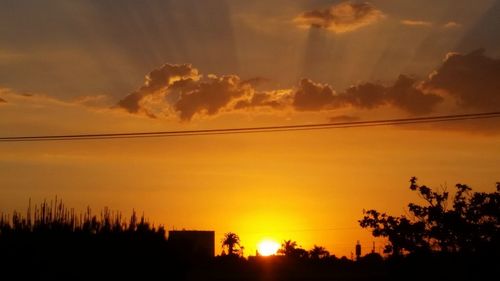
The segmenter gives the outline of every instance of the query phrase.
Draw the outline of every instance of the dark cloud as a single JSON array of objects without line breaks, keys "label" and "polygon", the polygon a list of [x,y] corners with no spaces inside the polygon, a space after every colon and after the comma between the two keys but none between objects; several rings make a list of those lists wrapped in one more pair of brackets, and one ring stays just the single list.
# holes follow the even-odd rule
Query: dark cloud
[{"label": "dark cloud", "polygon": [[424,84],[424,88],[432,90],[440,90],[444,91],[454,98],[460,107],[469,109],[488,110],[498,110],[500,107],[500,60],[488,57],[484,55],[484,50],[478,50],[467,54],[449,54],[445,61],[429,78]]},{"label": "dark cloud", "polygon": [[371,109],[386,105],[391,105],[412,114],[422,114],[431,112],[435,105],[441,102],[442,98],[435,94],[426,94],[419,88],[415,80],[402,74],[393,85],[389,87],[380,84],[370,83],[364,83],[349,88],[344,92],[338,94],[328,85],[317,84],[308,79],[303,79],[300,84],[295,94],[293,104],[296,110],[303,111],[312,111],[337,108],[347,106],[351,106],[360,109]]},{"label": "dark cloud", "polygon": [[400,75],[398,79],[393,86],[387,89],[386,98],[391,104],[412,114],[424,114],[432,112],[434,107],[438,104],[443,101],[443,98],[438,95],[430,93],[428,94],[424,93],[416,84],[417,81],[405,75]]},{"label": "dark cloud", "polygon": [[295,18],[295,22],[300,26],[307,27],[311,27],[327,29],[337,33],[341,33],[353,31],[365,26],[370,25],[378,21],[384,17],[383,13],[368,3],[356,3],[344,2],[332,6],[326,9],[306,11]]},{"label": "dark cloud", "polygon": [[143,93],[139,92],[135,92],[131,94],[130,94],[123,99],[119,101],[118,105],[126,110],[131,113],[137,113],[139,112],[141,108],[139,103],[145,95]]},{"label": "dark cloud", "polygon": [[383,86],[379,84],[371,83],[364,83],[354,86],[347,89],[342,96],[345,101],[346,102],[358,108],[371,109],[387,104],[386,93],[387,89]]},{"label": "dark cloud", "polygon": [[466,33],[462,36],[460,42],[453,48],[463,53],[467,53],[480,47],[488,50],[488,54],[496,57],[500,56],[500,36],[497,35],[500,34],[500,0],[495,0],[488,6],[490,6],[488,10],[477,19],[479,20],[475,22],[472,27],[468,27]]},{"label": "dark cloud", "polygon": [[294,95],[293,104],[296,110],[303,111],[314,111],[326,109],[333,107],[338,97],[333,89],[329,85],[316,83],[308,79],[302,79],[297,90]]},{"label": "dark cloud", "polygon": [[166,64],[161,67],[152,71],[146,76],[144,84],[140,89],[130,94],[123,99],[119,101],[118,105],[131,113],[139,113],[143,108],[140,104],[143,99],[162,90],[167,90],[169,86],[180,80],[180,81],[188,79],[192,80],[197,78],[199,72],[189,64],[178,65]]},{"label": "dark cloud", "polygon": [[207,81],[201,82],[197,85],[195,90],[182,93],[179,99],[174,106],[176,111],[178,111],[182,120],[189,120],[196,114],[214,115],[220,112],[224,108],[230,105],[231,102],[246,95],[251,95],[252,89],[248,84],[242,84],[239,77],[234,75],[228,75],[220,77],[209,76]]},{"label": "dark cloud", "polygon": [[205,76],[199,75],[197,70],[190,65],[173,65],[167,64],[147,75],[146,81],[142,87],[119,102],[120,106],[132,113],[141,113],[154,117],[162,115],[188,121],[196,116],[215,115],[221,112],[240,110],[252,110],[258,108],[268,108],[276,110],[323,111],[344,108],[350,108],[356,110],[368,110],[384,107],[390,107],[399,109],[411,115],[418,115],[432,113],[436,107],[446,99],[450,101],[457,101],[456,108],[449,108],[449,102],[445,104],[449,111],[459,112],[469,108],[484,110],[497,110],[500,106],[500,60],[487,57],[479,50],[466,55],[450,54],[443,63],[427,80],[421,81],[406,75],[400,75],[391,85],[371,82],[354,85],[341,92],[326,84],[317,83],[309,79],[302,79],[297,87],[291,89],[273,90],[261,90],[256,88],[259,84],[269,82],[265,79],[259,78],[244,80],[236,75],[226,75],[222,76],[210,75]]},{"label": "dark cloud", "polygon": [[242,81],[237,75],[226,75],[222,76],[210,75],[204,77],[198,74],[198,70],[188,64],[178,65],[166,64],[161,67],[150,72],[146,77],[144,85],[118,102],[118,106],[125,109],[131,113],[140,113],[152,117],[156,117],[160,114],[178,114],[181,120],[189,121],[196,115],[214,115],[225,109],[229,110],[268,106],[273,107],[278,107],[277,95],[272,91],[268,93],[255,93],[254,87],[266,83],[267,79],[259,77]]}]

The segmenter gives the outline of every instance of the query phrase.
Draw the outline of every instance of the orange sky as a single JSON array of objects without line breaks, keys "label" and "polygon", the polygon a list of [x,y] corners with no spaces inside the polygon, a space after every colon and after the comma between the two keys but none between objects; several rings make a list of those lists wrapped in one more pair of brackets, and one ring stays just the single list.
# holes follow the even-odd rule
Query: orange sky
[{"label": "orange sky", "polygon": [[[294,239],[306,249],[320,243],[337,255],[349,255],[357,239],[370,248],[372,239],[368,232],[358,227],[357,220],[361,218],[363,209],[373,208],[403,215],[406,203],[419,199],[407,189],[410,176],[418,176],[423,183],[436,187],[447,185],[451,189],[456,182],[466,183],[479,190],[490,190],[498,179],[500,140],[498,135],[471,135],[470,133],[387,127],[327,130],[323,131],[153,139],[33,143],[1,143],[0,195],[2,211],[10,211],[14,208],[24,210],[29,197],[37,201],[57,195],[65,200],[68,205],[83,209],[88,203],[95,209],[106,206],[129,213],[132,208],[143,211],[152,221],[165,224],[168,229],[211,229],[216,231],[217,243],[224,232],[233,231],[240,235],[247,254],[254,253],[256,245],[262,239],[269,238],[277,240]],[[123,130],[155,130],[159,121],[119,114],[110,120],[108,113],[87,113],[96,131],[103,131],[119,120]],[[235,116],[225,116],[214,122],[235,122]],[[79,126],[84,128],[88,125],[83,121]]]},{"label": "orange sky", "polygon": [[[324,123],[332,121],[366,120],[495,111],[500,107],[500,44],[498,40],[500,1],[416,1],[404,0],[363,2],[282,0],[264,1],[185,0],[181,1],[125,1],[118,8],[110,1],[53,1],[43,4],[27,0],[20,4],[13,1],[0,14],[0,30],[6,34],[0,38],[0,136],[163,131]],[[500,155],[499,119],[440,124],[176,138],[56,142],[0,143],[0,211],[25,210],[29,197],[35,202],[58,195],[70,206],[83,210],[88,205],[97,210],[105,206],[128,213],[134,208],[168,229],[216,230],[216,244],[228,230],[240,235],[246,254],[254,254],[258,241],[292,239],[307,249],[318,243],[337,256],[350,256],[358,239],[369,252],[373,239],[368,231],[357,226],[363,210],[373,208],[399,215],[405,213],[405,205],[419,198],[408,189],[410,176],[417,176],[422,184],[452,189],[455,183],[467,183],[477,190],[491,190],[499,179]],[[377,240],[377,252],[384,243]]]}]

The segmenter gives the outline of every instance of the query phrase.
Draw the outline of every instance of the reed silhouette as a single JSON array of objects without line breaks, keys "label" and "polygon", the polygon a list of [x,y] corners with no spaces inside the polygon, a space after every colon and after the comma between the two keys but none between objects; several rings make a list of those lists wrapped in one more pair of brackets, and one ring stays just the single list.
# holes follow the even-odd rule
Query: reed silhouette
[{"label": "reed silhouette", "polygon": [[73,209],[67,208],[62,201],[56,199],[49,202],[45,201],[38,205],[31,206],[31,199],[25,215],[15,211],[10,215],[0,214],[0,262],[4,275],[12,275],[20,280],[28,280],[33,277],[42,280],[57,280],[67,278],[74,280],[81,280],[90,278],[97,272],[107,277],[132,276],[142,276],[150,273],[141,270],[153,265],[165,262],[169,259],[168,252],[168,246],[165,236],[165,231],[162,226],[156,227],[148,222],[143,215],[139,218],[134,210],[129,220],[125,220],[120,212],[115,212],[105,208],[100,212],[94,214],[90,207],[84,212],[78,213]]}]

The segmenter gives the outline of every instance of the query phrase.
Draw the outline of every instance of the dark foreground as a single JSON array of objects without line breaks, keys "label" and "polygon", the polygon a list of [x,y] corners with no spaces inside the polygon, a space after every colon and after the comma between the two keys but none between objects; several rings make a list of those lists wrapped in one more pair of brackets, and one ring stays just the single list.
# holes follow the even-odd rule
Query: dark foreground
[{"label": "dark foreground", "polygon": [[324,280],[495,280],[500,276],[499,257],[498,252],[488,255],[464,256],[453,254],[430,254],[384,259],[376,254],[367,255],[356,262],[344,258],[340,259],[333,257],[318,260],[312,259],[300,259],[283,256],[243,258],[232,256],[199,259],[187,257],[170,249],[167,243],[154,243],[137,240],[132,243],[128,241],[126,247],[116,240],[102,240],[91,243],[44,243],[38,244],[26,243],[13,247],[3,244],[1,249],[0,268],[0,280],[194,280]]},{"label": "dark foreground", "polygon": [[[283,256],[244,258],[239,257],[234,247],[239,245],[239,237],[233,233],[227,233],[223,241],[232,255],[213,257],[213,236],[201,244],[197,239],[185,240],[171,236],[167,240],[164,228],[154,226],[133,212],[129,220],[123,220],[121,214],[112,212],[107,209],[97,215],[88,208],[85,213],[78,214],[64,206],[61,201],[47,202],[32,207],[30,202],[26,216],[15,212],[10,216],[0,215],[0,280],[190,280],[197,281],[210,280],[247,281],[296,280],[312,281],[341,280],[498,280],[500,276],[500,182],[492,193],[472,192],[468,186],[459,184],[452,202],[448,202],[449,192],[435,192],[426,186],[417,185],[416,178],[412,178],[410,189],[418,193],[428,205],[409,204],[409,210],[415,219],[411,220],[404,216],[396,217],[373,210],[368,210],[359,225],[371,229],[374,236],[387,238],[389,243],[384,250],[392,256],[386,259],[377,254],[369,254],[356,261],[330,256],[320,247],[309,252],[297,247],[291,240],[283,242]],[[201,245],[212,244],[208,252]]]}]

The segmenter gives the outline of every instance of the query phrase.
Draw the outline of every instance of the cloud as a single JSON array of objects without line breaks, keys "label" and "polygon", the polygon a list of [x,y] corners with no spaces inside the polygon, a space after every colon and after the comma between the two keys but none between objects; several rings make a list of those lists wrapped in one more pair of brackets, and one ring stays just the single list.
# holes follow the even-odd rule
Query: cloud
[{"label": "cloud", "polygon": [[432,22],[419,20],[414,20],[406,19],[408,20],[403,20],[402,19],[401,24],[408,26],[423,27],[430,27],[434,24]]},{"label": "cloud", "polygon": [[283,109],[288,107],[291,103],[292,98],[291,91],[292,90],[287,89],[283,90],[278,90],[262,92],[256,92],[248,99],[241,100],[236,103],[234,107],[235,110],[246,109],[252,109],[260,107],[268,107],[274,109]]},{"label": "cloud", "polygon": [[[198,70],[187,64],[178,65],[172,64],[166,64],[161,67],[150,72],[145,78],[144,84],[136,91],[130,94],[120,101],[119,101],[118,105],[131,113],[138,113],[145,108],[141,106],[141,103],[144,99],[157,93],[160,91],[164,91],[173,84],[178,81],[187,80],[191,79],[192,80],[198,79]],[[150,112],[144,112],[148,114]]]},{"label": "cloud", "polygon": [[300,84],[295,94],[293,104],[296,110],[301,111],[312,111],[334,109],[349,106],[359,109],[374,109],[386,105],[390,105],[405,111],[411,114],[422,114],[432,112],[433,108],[443,100],[440,96],[432,93],[425,93],[420,89],[416,80],[401,74],[394,84],[388,87],[381,84],[373,83],[363,83],[349,88],[338,95],[329,85],[318,84],[308,79],[303,79]]},{"label": "cloud", "polygon": [[363,83],[355,86],[352,86],[345,91],[342,95],[343,100],[347,103],[351,104],[352,106],[364,109],[371,109],[387,104],[386,95],[387,88],[382,85],[374,83]]},{"label": "cloud", "polygon": [[[42,135],[75,134],[112,131],[117,132],[140,131],[159,131],[164,129],[164,123],[158,122],[150,118],[140,117],[127,113],[122,110],[111,109],[108,105],[103,107],[91,105],[81,101],[100,100],[104,98],[98,97],[94,99],[90,97],[74,100],[64,100],[58,97],[45,95],[38,92],[27,94],[6,88],[0,88],[0,96],[9,102],[0,106],[0,126],[3,136],[30,135]],[[176,124],[171,124],[171,129],[177,129]]]},{"label": "cloud", "polygon": [[[141,113],[154,118],[159,117],[160,115],[177,118],[184,121],[189,121],[196,116],[212,116],[222,112],[228,112],[238,110],[251,110],[265,107],[277,110],[292,109],[299,111],[321,111],[349,107],[364,110],[374,109],[383,106],[393,106],[411,114],[422,114],[431,112],[435,106],[443,100],[440,96],[430,93],[424,93],[419,87],[417,81],[402,74],[393,85],[387,86],[377,83],[362,83],[351,87],[344,91],[339,93],[327,84],[317,83],[309,79],[302,79],[296,89],[288,89],[265,91],[257,91],[248,80],[242,80],[238,75],[227,75],[221,76],[209,75],[205,77],[196,73],[196,79],[190,78],[180,78],[180,80],[165,82],[161,87],[156,85],[152,91],[138,91],[126,97],[118,104],[123,107],[125,100],[134,101],[132,113]],[[161,94],[153,94],[160,90]]]},{"label": "cloud", "polygon": [[[36,108],[40,108],[56,106],[61,108],[65,107],[70,108],[70,107],[79,108],[92,111],[111,111],[110,107],[113,103],[112,99],[106,95],[94,95],[82,96],[72,99],[63,99],[53,96],[37,93],[18,92],[8,88],[0,88],[0,94],[5,97],[8,101],[9,106],[23,106]],[[7,103],[6,99],[0,98],[0,103]]]},{"label": "cloud", "polygon": [[[278,108],[287,105],[286,100],[289,96],[289,91],[278,90],[268,91],[258,91],[254,88],[267,83],[268,79],[260,77],[244,80],[236,75],[228,75],[218,76],[210,74],[205,76],[199,74],[197,69],[188,64],[178,65],[166,64],[147,75],[144,85],[118,102],[117,106],[131,113],[142,114],[154,118],[161,117],[178,118],[184,121],[190,121],[195,115],[204,116],[215,115],[223,111],[250,109],[260,107]],[[86,103],[91,102],[85,99]]]},{"label": "cloud", "polygon": [[265,106],[278,107],[275,94],[254,93],[257,86],[267,83],[269,79],[258,77],[242,81],[238,75],[226,75],[218,77],[214,75],[201,76],[197,69],[188,64],[177,65],[173,64],[164,64],[163,66],[150,72],[146,77],[144,84],[136,91],[119,101],[117,105],[130,113],[139,113],[153,118],[177,115],[181,120],[189,121],[196,115],[214,115],[223,110],[229,110]]},{"label": "cloud", "polygon": [[484,50],[480,49],[467,54],[452,53],[448,54],[443,64],[424,82],[423,87],[428,90],[438,90],[443,91],[453,97],[461,108],[483,110],[498,110],[500,107],[500,59],[490,58],[484,55]]},{"label": "cloud", "polygon": [[421,20],[406,19],[399,22],[403,25],[405,25],[411,27],[431,27],[435,26],[435,25],[444,29],[451,29],[458,28],[462,26],[463,25],[459,23],[454,21],[450,21],[445,23],[435,24],[433,22]]},{"label": "cloud", "polygon": [[446,29],[458,28],[462,26],[463,25],[459,23],[454,21],[452,21],[445,23],[442,27]]},{"label": "cloud", "polygon": [[79,104],[84,106],[98,108],[110,107],[112,105],[112,101],[109,95],[88,95],[86,96],[81,96],[74,99],[73,101],[75,104]]},{"label": "cloud", "polygon": [[336,33],[341,33],[350,32],[375,23],[384,17],[384,14],[369,3],[356,3],[345,2],[331,6],[327,9],[317,10],[313,10],[304,12],[295,18],[294,22],[300,27],[311,27],[327,29]]},{"label": "cloud", "polygon": [[182,120],[190,120],[196,114],[214,115],[218,113],[232,102],[247,95],[252,95],[253,89],[247,84],[242,84],[239,77],[235,75],[227,75],[220,77],[210,75],[207,81],[204,81],[197,84],[194,90],[183,92],[174,106],[179,113]]},{"label": "cloud", "polygon": [[430,93],[425,93],[419,86],[416,80],[401,74],[393,86],[387,89],[386,95],[391,104],[410,113],[418,115],[421,114],[431,113],[436,105],[443,101],[442,97],[436,94]]},{"label": "cloud", "polygon": [[299,84],[299,86],[294,96],[293,103],[294,108],[299,111],[314,111],[334,108],[338,97],[333,89],[329,85],[316,83],[308,79],[302,79]]},{"label": "cloud", "polygon": [[420,114],[430,112],[435,104],[441,101],[438,96],[424,93],[416,87],[416,81],[402,75],[395,84],[389,87],[375,83],[365,83],[350,87],[343,92],[339,93],[327,84],[316,83],[309,79],[302,79],[296,89],[288,89],[264,91],[258,91],[252,86],[260,83],[261,79],[242,80],[238,75],[227,75],[221,76],[209,75],[205,77],[198,74],[197,70],[189,66],[189,71],[184,71],[184,76],[177,75],[173,81],[171,73],[177,68],[167,64],[161,68],[164,76],[154,76],[148,75],[147,83],[137,91],[119,102],[119,106],[126,107],[130,113],[141,113],[151,117],[157,117],[162,116],[178,118],[184,121],[189,121],[196,116],[212,116],[222,112],[228,112],[238,110],[251,110],[265,107],[276,110],[293,109],[297,111],[321,111],[349,107],[360,109],[372,109],[387,105],[391,105],[413,114]]},{"label": "cloud", "polygon": [[[338,109],[346,109],[360,112],[382,108],[396,109],[413,116],[433,113],[439,105],[440,113],[462,112],[466,109],[497,110],[500,106],[500,95],[497,90],[500,86],[500,60],[486,57],[483,51],[479,50],[468,54],[449,53],[440,67],[426,79],[421,80],[405,75],[399,75],[393,83],[369,82],[360,83],[341,91],[334,89],[331,85],[318,83],[306,78],[300,80],[297,86],[288,89],[268,90],[257,89],[263,83],[269,84],[267,79],[257,78],[245,80],[236,75],[202,75],[190,65],[173,65],[167,64],[149,74],[144,85],[138,90],[119,102],[120,106],[126,108],[129,112],[176,120],[189,121],[196,117],[213,116],[221,113],[247,110],[252,111],[257,109],[283,111],[309,112],[330,111]],[[101,97],[83,98],[80,104],[100,103]]]}]

